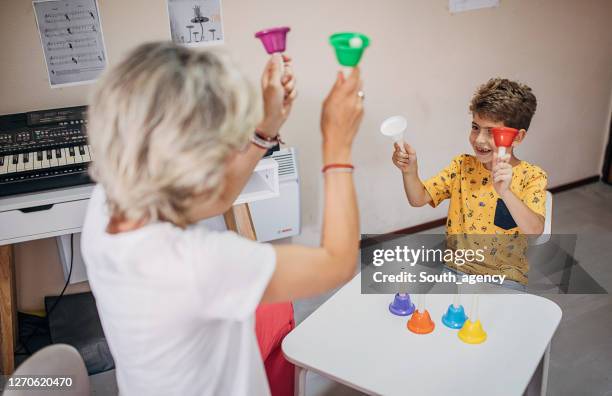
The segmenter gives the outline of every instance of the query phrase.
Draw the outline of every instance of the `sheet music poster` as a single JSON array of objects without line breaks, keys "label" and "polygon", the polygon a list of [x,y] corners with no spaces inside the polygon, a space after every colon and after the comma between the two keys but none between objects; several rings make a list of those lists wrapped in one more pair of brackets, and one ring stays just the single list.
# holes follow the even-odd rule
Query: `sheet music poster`
[{"label": "sheet music poster", "polygon": [[97,0],[34,0],[33,5],[46,63],[51,88],[72,85],[81,84],[94,81],[103,71],[107,65],[107,61],[101,26]]}]

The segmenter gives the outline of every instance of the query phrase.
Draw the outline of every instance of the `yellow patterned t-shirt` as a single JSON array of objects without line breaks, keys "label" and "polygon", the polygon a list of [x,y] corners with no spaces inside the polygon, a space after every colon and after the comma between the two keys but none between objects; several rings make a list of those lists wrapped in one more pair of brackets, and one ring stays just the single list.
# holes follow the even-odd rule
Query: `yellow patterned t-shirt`
[{"label": "yellow patterned t-shirt", "polygon": [[[460,266],[451,263],[447,264],[469,274],[506,274],[508,279],[527,284],[528,266],[526,257],[527,239],[519,229],[506,206],[493,187],[491,172],[472,155],[463,154],[454,158],[450,164],[438,174],[423,183],[432,199],[431,204],[434,208],[445,199],[450,199],[446,228],[447,244],[450,248],[471,249],[485,249],[485,262],[467,262]],[[547,180],[547,175],[542,169],[525,161],[521,161],[513,169],[513,175],[510,189],[532,211],[544,217]]]}]

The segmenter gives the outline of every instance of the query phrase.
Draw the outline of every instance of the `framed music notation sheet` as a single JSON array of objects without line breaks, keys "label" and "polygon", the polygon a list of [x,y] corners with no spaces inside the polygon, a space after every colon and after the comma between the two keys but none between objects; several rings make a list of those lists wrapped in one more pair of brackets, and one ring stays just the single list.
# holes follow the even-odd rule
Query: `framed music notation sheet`
[{"label": "framed music notation sheet", "polygon": [[87,83],[95,81],[105,68],[107,64],[106,52],[103,37],[97,0],[33,0],[33,6],[46,64],[50,86],[53,88]]}]

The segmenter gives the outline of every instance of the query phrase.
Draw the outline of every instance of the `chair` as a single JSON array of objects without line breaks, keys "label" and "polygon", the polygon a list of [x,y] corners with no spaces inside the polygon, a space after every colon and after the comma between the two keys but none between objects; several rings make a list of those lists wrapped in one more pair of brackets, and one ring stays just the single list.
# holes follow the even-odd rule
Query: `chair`
[{"label": "chair", "polygon": [[545,214],[545,222],[544,229],[543,233],[534,240],[531,244],[533,246],[541,245],[546,243],[550,240],[551,236],[552,218],[552,195],[550,191],[546,191]]},{"label": "chair", "polygon": [[[544,273],[550,271],[546,269],[550,263],[555,260],[555,256],[559,251],[558,247],[552,246],[542,246],[535,249],[530,248],[528,252],[528,261],[530,264],[530,272],[529,291],[537,293],[558,293],[560,289],[554,281],[550,281]],[[548,191],[546,192],[545,215],[545,223],[543,233],[536,238],[530,240],[530,246],[533,247],[546,244],[551,238],[552,216],[552,194]]]},{"label": "chair", "polygon": [[41,388],[33,390],[29,388],[21,390],[5,389],[3,395],[8,396],[28,395],[29,396],[46,396],[59,394],[63,395],[78,396],[85,396],[91,394],[88,373],[82,358],[79,353],[74,347],[64,344],[53,344],[38,351],[21,364],[14,373],[11,378],[22,376],[69,377],[72,379],[72,386],[53,391],[49,388]]}]

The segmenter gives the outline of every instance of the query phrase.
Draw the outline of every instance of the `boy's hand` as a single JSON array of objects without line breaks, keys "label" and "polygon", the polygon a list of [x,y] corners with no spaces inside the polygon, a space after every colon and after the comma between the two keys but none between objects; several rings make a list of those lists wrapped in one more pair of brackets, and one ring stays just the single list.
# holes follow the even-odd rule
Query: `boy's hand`
[{"label": "boy's hand", "polygon": [[496,191],[501,198],[504,199],[504,196],[511,191],[510,186],[512,180],[513,170],[512,166],[509,162],[511,157],[510,154],[507,154],[502,157],[498,157],[497,153],[494,151],[493,158],[492,171],[493,185]]},{"label": "boy's hand", "polygon": [[[257,128],[262,133],[269,137],[273,137],[277,136],[281,127],[286,120],[291,110],[293,102],[297,95],[295,87],[295,79],[292,68],[291,58],[285,55],[274,54],[267,63],[261,78],[261,82],[264,106],[264,118]],[[282,71],[284,61],[284,74]]]},{"label": "boy's hand", "polygon": [[392,160],[395,166],[399,168],[403,173],[413,174],[417,174],[418,169],[417,162],[416,151],[408,144],[404,142],[404,151],[406,152],[401,151],[400,147],[398,143],[394,143],[394,151],[392,156]]}]

